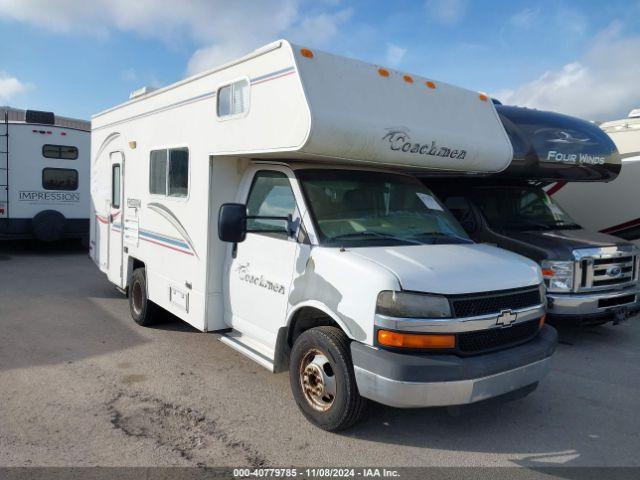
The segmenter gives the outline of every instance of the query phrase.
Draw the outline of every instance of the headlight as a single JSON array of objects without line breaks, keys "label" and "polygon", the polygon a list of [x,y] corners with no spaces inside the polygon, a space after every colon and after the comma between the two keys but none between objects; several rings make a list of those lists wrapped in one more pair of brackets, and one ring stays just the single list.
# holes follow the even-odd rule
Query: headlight
[{"label": "headlight", "polygon": [[551,292],[567,292],[573,290],[574,276],[574,262],[570,261],[550,261],[544,260],[541,265],[543,276],[547,285],[547,290]]},{"label": "headlight", "polygon": [[392,317],[413,318],[444,318],[452,316],[449,302],[446,297],[434,295],[411,293],[392,291],[381,291],[377,298],[376,313],[383,315]]}]

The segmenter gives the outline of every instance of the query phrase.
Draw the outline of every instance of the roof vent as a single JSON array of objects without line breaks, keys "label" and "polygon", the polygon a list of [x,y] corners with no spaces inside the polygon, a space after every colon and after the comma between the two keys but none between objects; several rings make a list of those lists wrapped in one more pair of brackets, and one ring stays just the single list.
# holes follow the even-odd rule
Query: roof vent
[{"label": "roof vent", "polygon": [[628,118],[640,118],[640,108],[638,108],[631,110],[632,111],[628,114]]},{"label": "roof vent", "polygon": [[141,97],[150,93],[158,89],[158,88],[155,87],[145,86],[131,92],[129,96],[129,99],[133,99]]},{"label": "roof vent", "polygon": [[32,110],[26,110],[25,115],[25,122],[28,123],[40,124],[55,125],[55,117],[53,112],[49,112]]}]

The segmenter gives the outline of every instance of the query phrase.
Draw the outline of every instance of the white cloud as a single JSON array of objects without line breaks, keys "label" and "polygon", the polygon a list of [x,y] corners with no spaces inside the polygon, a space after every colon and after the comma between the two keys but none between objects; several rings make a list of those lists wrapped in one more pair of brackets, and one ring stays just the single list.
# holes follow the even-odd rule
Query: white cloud
[{"label": "white cloud", "polygon": [[599,34],[583,57],[558,69],[545,72],[537,78],[513,89],[497,92],[493,95],[504,103],[557,111],[591,120],[605,120],[623,116],[634,107],[640,107],[640,89],[637,82],[640,77],[640,36],[623,37],[620,24],[615,23]]},{"label": "white cloud", "polygon": [[425,6],[429,14],[437,21],[447,25],[454,24],[463,18],[466,12],[468,1],[466,0],[427,0]]},{"label": "white cloud", "polygon": [[392,67],[397,67],[402,61],[406,55],[407,49],[394,44],[388,44],[386,51],[386,63]]},{"label": "white cloud", "polygon": [[83,34],[103,37],[107,36],[114,30],[133,32],[148,38],[156,38],[173,45],[186,37],[196,44],[197,48],[188,64],[187,72],[191,74],[227,61],[283,36],[291,37],[310,46],[324,45],[339,34],[340,26],[349,20],[353,12],[352,8],[341,8],[335,0],[316,2],[312,0],[247,0],[231,2],[227,0],[135,0],[94,0],[90,1],[68,0],[0,0],[0,17],[31,23],[54,32],[72,34]]},{"label": "white cloud", "polygon": [[32,87],[30,84],[25,84],[15,77],[11,76],[4,72],[0,71],[0,101],[6,101],[10,100],[16,96],[26,92]]},{"label": "white cloud", "polygon": [[540,14],[540,10],[531,8],[525,8],[510,17],[509,22],[514,27],[522,29],[526,29],[531,28],[538,18]]}]

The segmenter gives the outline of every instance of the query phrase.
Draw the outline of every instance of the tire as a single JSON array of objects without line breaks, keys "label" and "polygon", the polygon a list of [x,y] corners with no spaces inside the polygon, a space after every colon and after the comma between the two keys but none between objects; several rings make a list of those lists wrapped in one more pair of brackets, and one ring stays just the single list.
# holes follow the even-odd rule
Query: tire
[{"label": "tire", "polygon": [[32,220],[32,231],[35,238],[40,241],[45,242],[52,242],[60,240],[64,237],[66,226],[66,218],[60,212],[53,210],[45,210],[36,214]]},{"label": "tire", "polygon": [[158,306],[150,301],[147,296],[146,273],[145,268],[137,268],[132,275],[131,284],[129,288],[129,305],[132,318],[139,326],[150,326],[156,323]]},{"label": "tire", "polygon": [[350,427],[360,419],[365,411],[368,402],[358,392],[351,358],[348,338],[339,328],[323,326],[304,331],[296,340],[291,351],[289,371],[291,387],[295,401],[303,414],[312,423],[326,431],[338,431]]}]

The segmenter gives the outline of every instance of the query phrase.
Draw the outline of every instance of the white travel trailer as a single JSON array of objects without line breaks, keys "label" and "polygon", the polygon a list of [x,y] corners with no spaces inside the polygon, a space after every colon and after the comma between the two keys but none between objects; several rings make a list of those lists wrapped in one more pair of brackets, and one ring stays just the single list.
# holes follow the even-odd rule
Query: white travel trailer
[{"label": "white travel trailer", "polygon": [[222,331],[221,340],[274,372],[289,369],[293,394],[303,414],[325,430],[345,429],[361,415],[367,398],[400,408],[465,404],[503,395],[513,397],[531,392],[548,371],[557,338],[554,330],[544,324],[545,304],[541,272],[534,262],[491,246],[474,244],[437,199],[414,178],[385,168],[432,169],[472,172],[499,171],[509,164],[513,150],[491,102],[481,94],[278,41],[234,62],[140,96],[92,118],[92,257],[113,283],[127,293],[134,321],[147,326],[162,307],[202,331]]},{"label": "white travel trailer", "polygon": [[[601,123],[600,127],[611,137],[622,157],[622,168],[618,178],[608,183],[586,184],[565,184],[561,182],[550,186],[550,192],[559,203],[579,222],[588,228],[620,237],[633,242],[640,246],[640,137],[640,108],[630,111],[628,118]],[[597,199],[597,201],[586,201],[586,199]]]},{"label": "white travel trailer", "polygon": [[81,238],[88,242],[89,234],[89,174],[90,122],[62,117],[46,112],[0,107],[0,239],[35,238],[42,241],[53,241],[65,238]]}]

